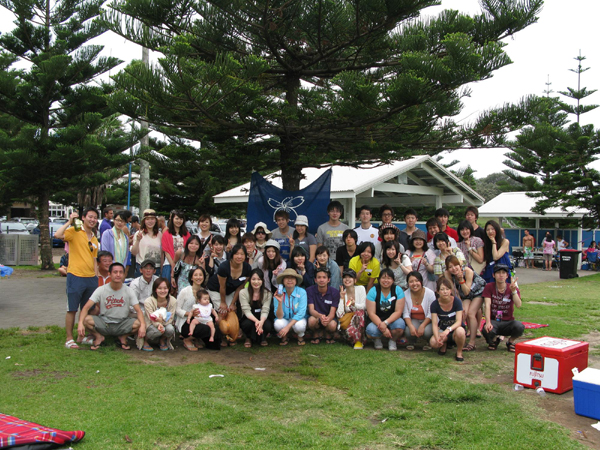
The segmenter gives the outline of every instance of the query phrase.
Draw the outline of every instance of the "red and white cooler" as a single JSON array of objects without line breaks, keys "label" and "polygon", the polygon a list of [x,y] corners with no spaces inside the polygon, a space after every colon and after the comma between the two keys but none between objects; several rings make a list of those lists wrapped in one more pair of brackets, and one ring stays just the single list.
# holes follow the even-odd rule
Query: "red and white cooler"
[{"label": "red and white cooler", "polygon": [[541,387],[546,391],[561,394],[572,389],[572,369],[576,367],[580,372],[588,366],[588,354],[589,344],[585,342],[549,337],[545,336],[540,338],[522,342],[516,344],[514,375],[514,382],[533,389]]}]

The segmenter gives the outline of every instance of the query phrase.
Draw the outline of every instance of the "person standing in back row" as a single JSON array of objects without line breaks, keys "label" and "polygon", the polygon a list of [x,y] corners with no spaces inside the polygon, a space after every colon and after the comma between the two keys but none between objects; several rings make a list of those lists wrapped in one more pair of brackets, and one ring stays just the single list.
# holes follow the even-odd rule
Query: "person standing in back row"
[{"label": "person standing in back row", "polygon": [[73,329],[77,312],[84,307],[98,286],[97,267],[96,259],[99,247],[98,240],[93,232],[98,220],[98,211],[94,208],[86,208],[83,212],[82,228],[78,230],[73,226],[74,220],[80,216],[75,212],[70,215],[69,221],[62,225],[56,232],[54,237],[63,240],[69,244],[69,263],[67,271],[67,311],[65,320],[66,334],[66,340],[65,347],[69,349],[78,349],[79,347],[73,338]]},{"label": "person standing in back row", "polygon": [[339,220],[343,216],[344,210],[342,204],[338,201],[331,201],[326,209],[329,216],[329,221],[319,226],[317,232],[317,245],[324,245],[328,248],[331,258],[335,260],[337,249],[344,244],[343,239],[343,232],[350,228]]},{"label": "person standing in back row", "polygon": [[372,209],[368,205],[364,205],[360,207],[359,216],[361,223],[358,227],[354,228],[357,236],[355,244],[359,245],[363,242],[368,241],[374,244],[378,243],[379,231],[377,228],[373,226],[371,222],[372,218]]}]

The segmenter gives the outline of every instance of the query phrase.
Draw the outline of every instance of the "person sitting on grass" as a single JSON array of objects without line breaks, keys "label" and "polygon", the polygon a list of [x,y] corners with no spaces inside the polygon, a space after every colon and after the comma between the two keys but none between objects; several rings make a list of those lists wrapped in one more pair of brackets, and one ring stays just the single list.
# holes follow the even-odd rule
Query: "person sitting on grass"
[{"label": "person sitting on grass", "polygon": [[274,294],[273,307],[275,314],[274,328],[281,340],[280,345],[284,346],[288,344],[289,340],[290,331],[294,331],[298,339],[298,345],[305,345],[304,337],[307,323],[306,319],[307,303],[306,291],[303,288],[296,286],[302,282],[302,278],[294,269],[286,269],[277,276],[276,282],[283,285],[283,293],[278,291]]},{"label": "person sitting on grass", "polygon": [[240,291],[239,300],[243,315],[241,323],[241,327],[246,337],[244,347],[249,348],[254,344],[260,343],[261,346],[267,346],[268,344],[266,337],[273,329],[273,321],[269,318],[272,299],[272,294],[266,287],[264,277],[264,273],[262,269],[256,267],[250,274],[249,282],[245,288]]},{"label": "person sitting on grass", "polygon": [[355,350],[360,350],[364,348],[363,341],[365,330],[365,322],[366,292],[363,286],[356,286],[356,272],[350,268],[343,270],[343,281],[340,290],[340,301],[338,306],[337,315],[340,326],[340,331],[343,337],[353,345]]},{"label": "person sitting on grass", "polygon": [[58,271],[61,277],[66,277],[67,275],[68,267],[69,255],[67,251],[65,249],[65,253],[61,258],[59,263],[59,267]]},{"label": "person sitting on grass", "polygon": [[431,304],[431,315],[433,334],[430,340],[430,346],[438,350],[438,354],[444,356],[449,348],[456,346],[457,348],[455,359],[460,362],[464,361],[463,353],[463,349],[466,339],[466,333],[462,326],[463,320],[463,309],[461,300],[453,295],[453,284],[446,277],[440,277],[437,282],[437,289],[438,299]]},{"label": "person sitting on grass", "polygon": [[405,301],[403,290],[394,284],[395,277],[392,269],[385,269],[381,271],[379,278],[379,283],[368,291],[367,297],[366,308],[369,322],[366,327],[366,334],[370,339],[374,339],[374,345],[375,349],[382,349],[383,345],[381,340],[382,336],[388,339],[388,348],[391,352],[397,350],[396,342],[404,333],[405,323],[402,317]]},{"label": "person sitting on grass", "polygon": [[430,350],[429,342],[432,336],[431,314],[430,309],[432,303],[436,300],[435,293],[428,288],[423,286],[423,277],[418,271],[412,271],[407,276],[407,281],[409,289],[405,291],[405,304],[403,312],[403,318],[406,324],[405,333],[408,343],[407,350],[414,350],[415,344],[419,338],[423,338],[427,344],[423,346],[423,350]]},{"label": "person sitting on grass", "polygon": [[469,343],[462,349],[467,352],[476,350],[476,337],[481,318],[478,318],[482,303],[482,293],[486,284],[482,277],[477,274],[468,267],[463,267],[459,259],[454,256],[448,256],[445,262],[446,270],[443,275],[454,284],[455,291],[462,301],[464,313],[466,317],[469,331]]},{"label": "person sitting on grass", "polygon": [[485,313],[486,323],[483,329],[483,334],[488,344],[488,350],[496,350],[500,342],[499,336],[510,336],[506,344],[508,352],[515,352],[515,340],[523,335],[525,327],[521,322],[514,319],[514,306],[520,308],[522,304],[520,296],[520,292],[517,286],[517,276],[513,277],[511,283],[507,285],[507,280],[510,270],[508,266],[501,264],[494,265],[494,277],[495,281],[487,284],[482,294],[485,304]]},{"label": "person sitting on grass", "polygon": [[[215,325],[214,323],[219,321],[219,316],[213,308],[208,290],[200,289],[196,294],[197,301],[192,310],[188,312],[187,322],[190,326],[188,336],[193,336],[196,326],[201,324],[206,325],[210,328],[210,333],[209,342],[214,342],[215,330]],[[198,311],[198,314],[194,315],[194,311]]]},{"label": "person sitting on grass", "polygon": [[[117,337],[117,345],[124,350],[130,350],[126,340],[127,336],[137,334],[139,338],[144,338],[146,333],[145,323],[142,311],[135,295],[129,287],[123,285],[125,270],[121,263],[115,262],[110,267],[111,282],[96,289],[81,311],[78,328],[78,335],[84,337],[87,329],[95,338],[91,350],[97,350],[104,341],[106,336],[112,336]],[[95,316],[88,315],[88,311],[96,305],[99,305],[99,314]],[[137,318],[129,317],[130,306],[135,310]]]},{"label": "person sitting on grass", "polygon": [[[156,278],[152,285],[152,294],[144,301],[144,316],[146,327],[146,334],[142,348],[143,351],[149,352],[154,350],[151,344],[155,342],[159,343],[160,350],[165,351],[170,349],[174,349],[172,344],[175,334],[174,324],[177,304],[177,300],[169,294],[171,283],[167,278]],[[157,312],[163,307],[169,317],[164,317]]]},{"label": "person sitting on grass", "polygon": [[336,331],[338,322],[336,317],[336,313],[340,299],[340,293],[338,289],[328,286],[330,279],[330,275],[326,268],[319,268],[316,272],[315,278],[316,284],[309,287],[306,290],[308,310],[308,326],[313,332],[312,344],[319,344],[325,332],[325,341],[329,344],[336,343],[332,334]]}]

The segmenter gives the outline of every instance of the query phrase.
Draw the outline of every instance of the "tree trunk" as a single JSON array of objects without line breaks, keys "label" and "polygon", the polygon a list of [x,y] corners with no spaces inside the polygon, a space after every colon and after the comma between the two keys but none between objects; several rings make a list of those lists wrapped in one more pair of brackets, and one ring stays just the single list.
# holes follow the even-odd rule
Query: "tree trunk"
[{"label": "tree trunk", "polygon": [[[303,177],[301,164],[298,164],[299,158],[299,153],[303,150],[298,145],[299,139],[295,134],[288,131],[285,135],[281,136],[280,159],[280,163],[282,179],[282,186],[284,190],[297,191],[300,189],[300,181]],[[299,77],[294,76],[287,77],[286,98],[286,104],[285,109],[290,118],[289,124],[293,126],[293,117],[297,114],[298,104],[298,91],[301,85]]]},{"label": "tree trunk", "polygon": [[51,270],[55,269],[52,253],[52,238],[50,237],[49,224],[49,200],[50,194],[48,190],[43,190],[38,197],[38,216],[40,232],[40,241],[41,245],[40,249],[41,263],[41,270]]}]

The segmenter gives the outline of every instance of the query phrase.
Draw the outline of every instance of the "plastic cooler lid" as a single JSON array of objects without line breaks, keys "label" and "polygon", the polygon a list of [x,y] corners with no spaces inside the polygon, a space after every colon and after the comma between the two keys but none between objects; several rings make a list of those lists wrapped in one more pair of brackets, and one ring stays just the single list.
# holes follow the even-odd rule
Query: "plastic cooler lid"
[{"label": "plastic cooler lid", "polygon": [[600,370],[592,368],[586,368],[573,377],[573,380],[587,383],[596,385],[600,385]]},{"label": "plastic cooler lid", "polygon": [[582,343],[579,341],[549,337],[542,337],[540,338],[524,342],[524,344],[531,345],[553,349],[562,349],[577,345]]}]

